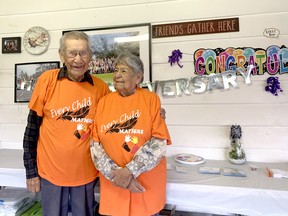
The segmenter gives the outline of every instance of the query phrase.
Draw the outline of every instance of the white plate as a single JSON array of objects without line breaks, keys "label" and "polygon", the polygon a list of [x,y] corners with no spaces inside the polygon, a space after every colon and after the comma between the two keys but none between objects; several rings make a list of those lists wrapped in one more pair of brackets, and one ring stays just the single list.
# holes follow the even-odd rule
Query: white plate
[{"label": "white plate", "polygon": [[175,161],[176,161],[183,164],[189,164],[194,165],[201,164],[205,162],[205,159],[199,156],[193,154],[183,153],[181,154],[180,154],[175,157]]}]

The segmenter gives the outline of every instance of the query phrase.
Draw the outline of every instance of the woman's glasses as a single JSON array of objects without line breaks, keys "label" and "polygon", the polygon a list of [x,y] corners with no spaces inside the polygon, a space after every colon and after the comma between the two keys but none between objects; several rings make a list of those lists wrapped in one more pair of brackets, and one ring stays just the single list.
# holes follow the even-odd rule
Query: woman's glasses
[{"label": "woman's glasses", "polygon": [[114,72],[115,76],[118,72],[119,73],[123,76],[128,76],[129,74],[132,70],[131,69],[127,67],[119,68],[116,67]]}]

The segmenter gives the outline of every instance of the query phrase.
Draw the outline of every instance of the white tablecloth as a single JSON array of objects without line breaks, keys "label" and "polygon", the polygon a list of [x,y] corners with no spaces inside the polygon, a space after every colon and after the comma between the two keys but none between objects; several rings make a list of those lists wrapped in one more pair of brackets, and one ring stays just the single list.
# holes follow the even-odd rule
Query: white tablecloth
[{"label": "white tablecloth", "polygon": [[26,187],[26,182],[25,171],[23,163],[23,150],[13,149],[0,149],[0,186],[22,187]]},{"label": "white tablecloth", "polygon": [[[177,204],[176,210],[181,210],[195,212],[200,212],[229,215],[230,214],[240,214],[254,216],[288,216],[288,179],[280,179],[268,177],[266,167],[288,170],[288,163],[257,163],[247,162],[243,165],[233,165],[227,161],[207,160],[204,164],[198,165],[187,165],[176,162],[171,157],[166,160],[172,165],[173,171],[168,171],[167,188],[167,204]],[[234,167],[246,170],[247,177],[223,176],[223,174],[199,174],[198,171],[199,166],[207,166],[223,168],[224,167]],[[186,173],[175,172],[175,166],[184,166],[190,171]],[[259,168],[253,172],[249,165],[257,165]]]},{"label": "white tablecloth", "polygon": [[[266,167],[288,170],[288,163],[256,163],[248,162],[243,165],[233,165],[227,161],[211,160],[206,160],[205,164],[197,165],[188,165],[177,163],[171,157],[166,160],[172,165],[173,171],[168,171],[167,180],[167,204],[176,204],[178,210],[219,214],[240,214],[252,216],[288,216],[288,179],[280,179],[268,177],[266,171]],[[22,157],[24,150],[0,149],[0,186],[26,187],[25,171]],[[228,167],[234,167],[246,170],[247,177],[235,177],[212,174],[199,174],[198,171],[199,166]],[[180,166],[184,166],[190,171],[187,173],[175,172],[175,165]],[[257,165],[259,168],[255,171],[251,171],[249,165]]]}]

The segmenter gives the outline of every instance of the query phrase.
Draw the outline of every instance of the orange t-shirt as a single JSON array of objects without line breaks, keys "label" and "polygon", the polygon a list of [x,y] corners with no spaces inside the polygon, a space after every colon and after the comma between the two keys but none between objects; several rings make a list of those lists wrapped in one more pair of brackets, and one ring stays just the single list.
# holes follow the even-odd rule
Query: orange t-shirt
[{"label": "orange t-shirt", "polygon": [[100,98],[109,92],[109,88],[103,81],[92,76],[94,86],[87,82],[73,82],[66,78],[57,79],[59,69],[44,72],[38,79],[30,101],[28,107],[32,110],[36,111],[38,116],[44,117],[40,128],[40,132],[37,149],[37,160],[38,174],[52,183],[59,186],[79,186],[90,182],[94,180],[98,173],[96,170],[90,155],[90,132],[89,127],[92,123],[94,119],[96,111],[96,107]]},{"label": "orange t-shirt", "polygon": [[[108,156],[119,166],[123,167],[132,160],[135,153],[140,147],[153,137],[166,139],[168,144],[171,143],[169,133],[165,121],[160,115],[160,99],[156,94],[144,89],[138,88],[133,95],[126,97],[121,97],[116,91],[105,96],[100,100],[98,105],[92,132],[92,138],[96,141],[101,142]],[[143,185],[146,191],[142,193],[132,193],[128,190],[113,186],[101,173],[100,176],[100,213],[105,215],[134,216],[145,216],[154,214],[161,210],[165,204],[166,200],[166,158],[163,158],[159,164],[153,169],[148,172],[142,173],[138,178],[139,182]]]}]

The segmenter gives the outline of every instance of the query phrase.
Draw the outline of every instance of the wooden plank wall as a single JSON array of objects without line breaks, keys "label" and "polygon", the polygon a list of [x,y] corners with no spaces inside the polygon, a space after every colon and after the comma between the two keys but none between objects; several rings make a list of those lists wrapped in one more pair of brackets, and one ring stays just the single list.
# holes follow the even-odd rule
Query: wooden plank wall
[{"label": "wooden plank wall", "polygon": [[[27,53],[22,46],[22,53],[14,54],[0,54],[0,147],[11,148],[21,148],[23,135],[28,111],[27,104],[14,104],[14,64],[19,63],[59,60],[57,50],[62,31],[74,29],[85,29],[98,28],[146,23],[158,24],[239,17],[240,32],[195,35],[189,36],[152,39],[152,73],[153,82],[182,78],[189,78],[195,76],[194,71],[193,53],[200,48],[250,47],[267,49],[270,45],[288,45],[288,30],[286,22],[288,18],[288,2],[284,0],[273,1],[267,0],[260,1],[208,0],[113,0],[100,1],[86,0],[82,1],[70,0],[61,1],[51,0],[37,4],[32,0],[28,0],[20,4],[17,0],[0,1],[0,37],[23,37],[26,30],[33,26],[42,26],[48,30],[51,38],[51,43],[48,51],[41,56],[33,56]],[[159,92],[163,106],[167,112],[167,122],[174,144],[168,147],[168,155],[185,152],[195,153],[209,159],[226,159],[226,151],[229,146],[229,136],[230,126],[234,124],[241,124],[243,132],[243,144],[249,161],[267,161],[272,162],[287,161],[288,145],[288,79],[287,74],[278,75],[284,92],[277,97],[264,91],[266,79],[270,76],[266,74],[260,76],[251,76],[251,85],[246,85],[240,76],[237,80],[239,89],[217,90],[200,94],[183,95],[180,97],[166,98]],[[181,62],[183,68],[168,63],[168,57],[174,49],[179,49],[184,53]],[[263,36],[263,31],[268,28],[276,28],[281,32],[278,38],[268,38]]]}]

